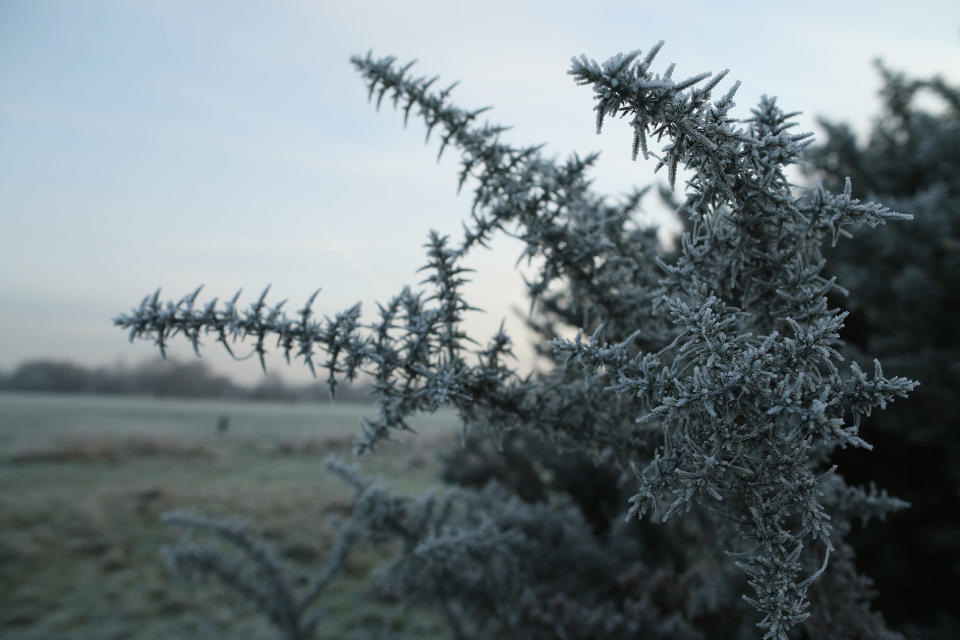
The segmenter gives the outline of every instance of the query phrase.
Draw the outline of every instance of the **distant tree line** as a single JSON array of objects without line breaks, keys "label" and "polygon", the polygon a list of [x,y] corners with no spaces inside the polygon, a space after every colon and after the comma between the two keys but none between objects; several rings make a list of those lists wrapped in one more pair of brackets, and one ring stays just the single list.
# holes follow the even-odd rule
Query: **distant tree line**
[{"label": "distant tree line", "polygon": [[[330,400],[330,393],[325,384],[289,385],[277,373],[270,373],[255,385],[247,386],[241,385],[213,371],[204,362],[155,359],[133,366],[121,364],[91,368],[65,361],[33,360],[22,363],[9,374],[0,373],[0,390],[32,392],[50,392],[137,395],[188,398],[226,398],[250,400],[311,401]],[[366,384],[342,384],[337,387],[337,400],[349,402],[366,402],[370,398]]]}]

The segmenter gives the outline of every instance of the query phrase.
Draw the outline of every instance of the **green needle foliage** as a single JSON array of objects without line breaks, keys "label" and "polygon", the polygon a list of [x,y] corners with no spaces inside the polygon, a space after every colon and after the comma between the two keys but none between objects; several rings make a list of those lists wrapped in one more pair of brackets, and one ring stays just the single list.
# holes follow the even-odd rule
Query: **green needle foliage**
[{"label": "green needle foliage", "polygon": [[[356,439],[359,454],[372,450],[419,412],[454,407],[469,433],[487,435],[507,448],[513,433],[577,455],[627,491],[616,525],[598,527],[587,497],[546,489],[549,499],[523,500],[504,486],[454,490],[425,502],[378,493],[388,506],[360,520],[373,531],[394,533],[404,541],[402,553],[381,576],[384,585],[406,601],[438,603],[457,637],[576,638],[749,638],[789,638],[897,637],[869,607],[868,585],[855,571],[851,548],[843,541],[850,520],[880,517],[907,505],[879,491],[848,486],[830,459],[837,448],[870,447],[859,431],[864,418],[916,386],[904,377],[886,377],[877,361],[868,375],[855,361],[842,371],[839,334],[846,314],[828,304],[828,294],[840,287],[826,274],[822,247],[850,235],[850,228],[911,217],[856,198],[848,181],[840,193],[795,188],[784,171],[800,160],[812,134],[793,134],[791,115],[765,97],[744,121],[730,115],[737,84],[713,98],[726,73],[673,80],[673,65],[660,74],[652,70],[660,44],[647,53],[618,54],[604,63],[575,57],[569,74],[594,92],[597,129],[610,117],[627,119],[635,155],[657,158],[674,190],[682,170],[688,175],[679,209],[691,222],[676,252],[667,252],[635,217],[643,191],[615,203],[593,192],[587,175],[596,156],[549,160],[535,147],[514,148],[499,139],[503,128],[477,121],[483,110],[467,111],[452,105],[449,92],[388,58],[356,57],[351,60],[368,84],[371,98],[423,119],[428,132],[461,152],[460,185],[473,184],[473,209],[459,241],[430,233],[423,290],[405,289],[378,309],[378,319],[363,323],[358,305],[332,318],[315,319],[309,302],[292,317],[262,296],[245,310],[232,301],[197,305],[198,291],[177,302],[161,302],[157,293],[115,322],[134,337],[154,340],[160,348],[181,333],[197,348],[206,335],[225,345],[248,339],[262,360],[268,339],[286,356],[326,370],[330,386],[362,373],[372,377],[379,410]],[[512,366],[510,338],[502,331],[479,347],[464,333],[464,255],[500,231],[524,241],[522,256],[538,270],[528,285],[534,325],[547,343],[553,368],[522,376]],[[570,326],[581,329],[575,340],[557,337]]]}]

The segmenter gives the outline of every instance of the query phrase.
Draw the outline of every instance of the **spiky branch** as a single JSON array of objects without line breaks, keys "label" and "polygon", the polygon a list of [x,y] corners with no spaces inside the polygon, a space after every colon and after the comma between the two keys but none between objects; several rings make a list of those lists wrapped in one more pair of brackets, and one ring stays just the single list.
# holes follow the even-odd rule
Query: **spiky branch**
[{"label": "spiky branch", "polygon": [[[249,339],[262,362],[266,339],[275,339],[284,356],[302,358],[313,370],[320,353],[331,385],[364,371],[373,377],[380,415],[367,421],[357,447],[361,452],[407,426],[410,415],[450,404],[473,429],[527,429],[625,470],[633,463],[637,484],[631,515],[657,514],[662,520],[688,513],[710,524],[713,538],[701,540],[705,554],[719,564],[727,551],[747,576],[754,593],[745,599],[760,613],[764,637],[785,640],[789,630],[809,617],[807,592],[826,569],[838,536],[831,523],[847,518],[850,502],[820,495],[835,476],[828,454],[837,446],[868,446],[858,433],[860,417],[913,389],[915,382],[884,376],[878,363],[872,378],[855,366],[844,376],[836,366],[843,313],[827,308],[826,293],[838,285],[822,275],[821,244],[848,234],[848,227],[910,217],[853,199],[849,185],[839,196],[821,190],[796,195],[784,172],[801,154],[811,134],[790,134],[791,116],[766,97],[745,121],[730,116],[737,84],[715,101],[711,96],[725,75],[702,74],[674,82],[672,65],[661,75],[650,70],[660,45],[646,55],[619,55],[602,64],[583,57],[575,59],[569,74],[595,90],[598,130],[607,115],[627,118],[634,134],[634,153],[657,156],[673,188],[680,168],[690,172],[682,211],[692,220],[675,256],[666,256],[651,233],[632,222],[639,195],[613,206],[590,190],[585,174],[594,156],[557,163],[543,158],[538,147],[514,148],[498,140],[502,127],[476,123],[480,111],[464,111],[449,103],[450,89],[431,91],[435,80],[410,76],[410,65],[397,68],[393,59],[353,58],[379,105],[387,97],[408,117],[414,110],[441,137],[440,152],[450,145],[462,150],[460,185],[475,181],[472,217],[458,246],[433,233],[428,243],[427,292],[404,291],[379,308],[379,321],[362,325],[358,306],[323,321],[313,319],[310,301],[294,318],[265,303],[266,292],[246,310],[238,310],[236,297],[225,305],[196,306],[197,293],[163,305],[156,294],[116,322],[136,338],[151,338],[161,347],[180,333],[196,347],[208,334],[229,349],[231,341]],[[554,339],[554,357],[567,363],[536,378],[519,376],[508,364],[510,340],[501,330],[486,349],[473,348],[461,324],[470,307],[458,292],[465,281],[462,258],[498,230],[511,233],[526,243],[522,258],[539,260],[539,272],[528,293],[550,319],[572,322],[591,333],[590,341]],[[555,281],[564,285],[563,295],[549,293]],[[650,139],[667,142],[651,153]],[[890,511],[901,504],[877,498]]]}]

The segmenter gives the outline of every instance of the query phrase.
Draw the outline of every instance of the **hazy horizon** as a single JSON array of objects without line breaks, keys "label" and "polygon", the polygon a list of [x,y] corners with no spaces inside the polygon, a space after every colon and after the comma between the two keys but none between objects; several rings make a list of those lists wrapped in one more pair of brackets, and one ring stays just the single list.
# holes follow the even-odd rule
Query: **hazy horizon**
[{"label": "hazy horizon", "polygon": [[[775,95],[787,111],[803,111],[798,129],[820,132],[816,117],[848,122],[861,134],[878,111],[876,56],[898,71],[960,82],[960,5],[946,2],[813,2],[802,13],[777,3],[594,3],[592,11],[565,2],[487,2],[468,16],[460,3],[55,2],[0,4],[0,250],[0,370],[8,371],[25,359],[48,358],[92,365],[138,361],[157,354],[148,342],[131,346],[110,320],[160,286],[165,298],[178,298],[205,283],[203,298],[227,298],[242,287],[246,304],[272,283],[272,301],[288,298],[295,309],[319,286],[315,312],[331,315],[360,301],[367,312],[406,285],[418,283],[428,229],[457,236],[470,207],[469,190],[456,196],[457,153],[452,149],[436,164],[437,143],[424,146],[424,128],[412,118],[406,131],[388,104],[377,114],[348,58],[372,47],[375,54],[418,60],[418,73],[461,81],[452,98],[465,109],[493,105],[489,120],[513,127],[504,138],[518,144],[547,142],[546,154],[603,152],[594,175],[597,190],[617,197],[636,184],[653,183],[652,164],[630,162],[631,134],[620,122],[595,135],[591,93],[565,75],[572,55],[600,58],[666,41],[659,60],[677,63],[677,77],[730,68],[729,82],[742,81],[734,114],[745,117],[762,94]],[[505,318],[522,360],[531,361],[521,321],[509,309],[523,304],[523,284],[514,267],[519,243],[502,237],[468,263],[477,270],[466,297],[487,312],[470,318],[468,331],[483,344]],[[203,357],[213,369],[246,384],[262,375],[255,359],[234,363],[209,339]],[[304,366],[287,367],[278,353],[267,364],[292,383],[310,377]],[[180,340],[170,348],[174,358],[194,357]]]}]

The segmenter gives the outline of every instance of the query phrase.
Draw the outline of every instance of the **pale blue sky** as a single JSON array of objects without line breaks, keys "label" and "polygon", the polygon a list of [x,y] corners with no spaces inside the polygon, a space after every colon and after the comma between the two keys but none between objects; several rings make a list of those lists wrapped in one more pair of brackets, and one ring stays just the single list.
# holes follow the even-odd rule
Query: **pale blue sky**
[{"label": "pale blue sky", "polygon": [[[599,59],[666,40],[660,63],[676,62],[679,76],[731,68],[730,78],[743,81],[735,112],[744,116],[762,93],[776,95],[788,110],[802,110],[802,128],[813,129],[816,115],[848,120],[863,132],[876,108],[877,80],[870,61],[880,55],[892,65],[919,74],[941,73],[960,82],[960,5],[954,2],[562,2],[260,2],[0,0],[0,370],[33,357],[63,358],[91,364],[138,360],[154,353],[145,343],[132,347],[110,321],[158,286],[175,298],[204,282],[207,296],[228,296],[241,286],[252,296],[270,282],[276,295],[298,305],[318,286],[317,312],[331,314],[361,300],[366,308],[417,281],[427,229],[456,234],[469,208],[468,196],[455,196],[456,155],[450,152],[438,166],[418,123],[403,131],[400,117],[388,109],[376,114],[347,58],[367,50],[419,61],[420,72],[462,82],[453,97],[464,107],[494,106],[489,119],[515,127],[506,137],[517,144],[548,142],[547,153],[603,151],[594,184],[614,195],[651,180],[649,165],[629,161],[630,133],[614,124],[595,136],[590,92],[565,76],[571,56],[583,53]],[[513,267],[517,246],[504,240],[475,258],[471,301],[488,311],[471,319],[471,332],[483,342],[503,319],[522,342],[521,323],[508,310],[522,295],[522,282]],[[244,381],[260,375],[254,362],[231,363],[212,347],[204,355],[212,366]],[[267,362],[288,379],[305,377],[300,367],[288,370],[276,356]]]}]

